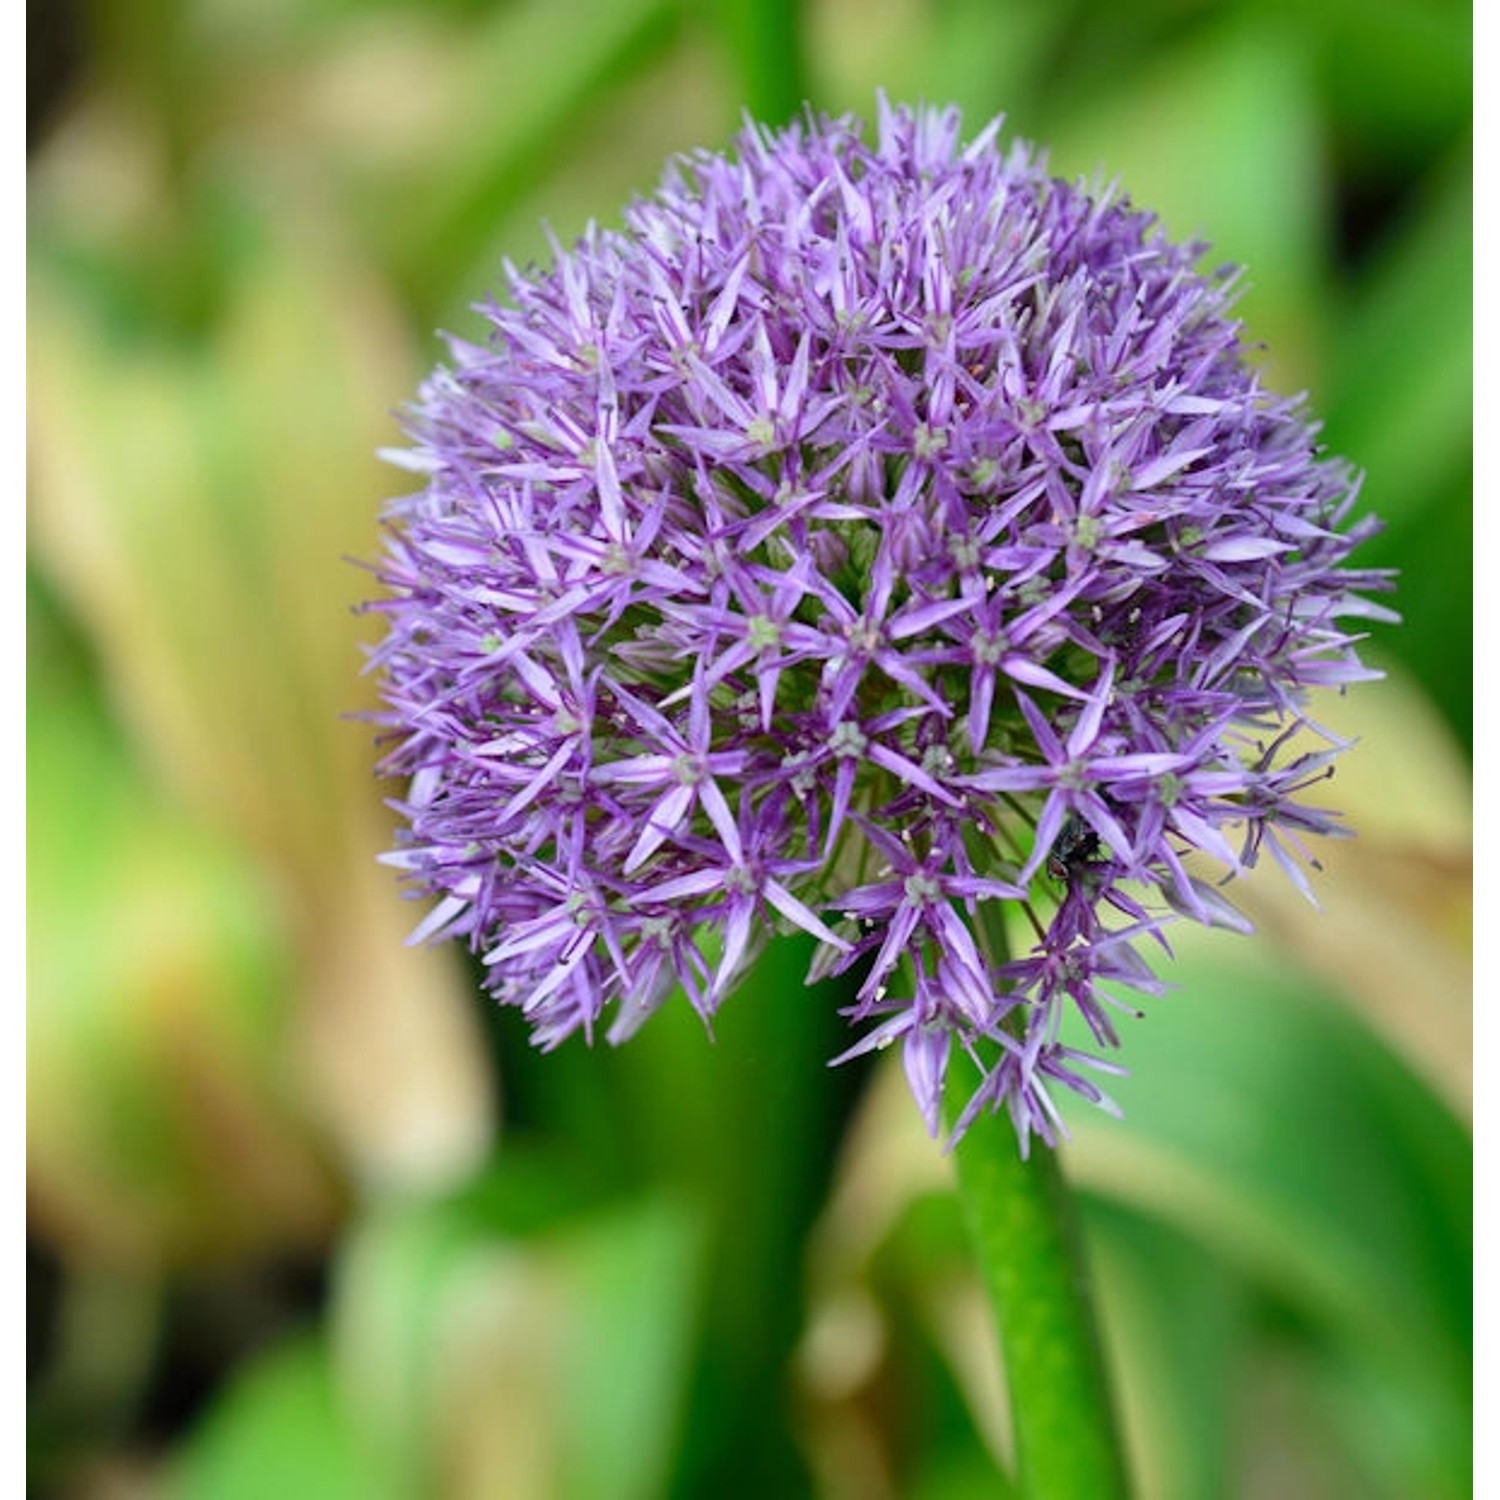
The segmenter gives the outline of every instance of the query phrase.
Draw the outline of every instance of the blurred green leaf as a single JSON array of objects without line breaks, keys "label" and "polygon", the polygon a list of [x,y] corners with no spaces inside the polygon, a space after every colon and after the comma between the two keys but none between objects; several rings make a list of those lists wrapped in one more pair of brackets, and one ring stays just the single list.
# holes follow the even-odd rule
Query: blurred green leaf
[{"label": "blurred green leaf", "polygon": [[843,982],[806,986],[811,944],[798,937],[772,940],[715,1017],[711,1038],[683,995],[677,993],[618,1056],[628,1117],[639,1132],[641,1156],[703,1211],[711,1243],[703,1322],[685,1449],[674,1493],[788,1494],[806,1486],[805,1465],[780,1414],[788,1366],[803,1324],[802,1260],[805,1236],[824,1200],[849,1100],[866,1076],[859,1063],[830,1072],[828,1062],[849,1044],[837,1007],[849,999]]},{"label": "blurred green leaf", "polygon": [[1400,568],[1394,604],[1404,616],[1401,628],[1382,632],[1383,643],[1419,675],[1465,745],[1472,745],[1472,465],[1473,451],[1472,296],[1472,190],[1469,155],[1466,149],[1435,172],[1350,299],[1338,328],[1325,440],[1367,472],[1362,504],[1383,518],[1388,529],[1359,552],[1362,564]]},{"label": "blurred green leaf", "polygon": [[[338,1209],[340,1194],[291,1096],[281,1050],[289,1015],[287,937],[271,890],[241,849],[195,824],[145,776],[81,678],[41,674],[28,687],[28,1183],[36,1226],[72,1254],[151,1268],[254,1248],[321,1239]],[[45,618],[33,612],[39,661],[48,661]]]},{"label": "blurred green leaf", "polygon": [[[1408,1494],[1455,1494],[1468,1420],[1471,1344],[1471,1147],[1465,1131],[1425,1088],[1348,1014],[1260,945],[1226,935],[1185,932],[1166,975],[1178,988],[1129,1039],[1131,1074],[1114,1090],[1126,1112],[1125,1128],[1079,1120],[1076,1166],[1091,1186],[1147,1209],[1209,1245],[1229,1264],[1307,1319],[1326,1342],[1404,1385],[1408,1397],[1433,1415],[1427,1466],[1407,1469]],[[1391,1444],[1384,1457],[1394,1465],[1412,1457]]]},{"label": "blurred green leaf", "polygon": [[[950,1162],[932,1155],[926,1169],[945,1183],[940,1190],[898,1188],[890,1223],[878,1227],[867,1212],[847,1227],[876,1237],[868,1247],[870,1291],[882,1313],[882,1367],[870,1372],[865,1402],[881,1402],[886,1384],[893,1384],[903,1415],[899,1425],[885,1433],[887,1419],[877,1406],[876,1420],[893,1464],[910,1468],[910,1494],[934,1500],[959,1500],[969,1496],[1008,1497],[1020,1494],[1013,1481],[1014,1443],[998,1348],[960,1197],[947,1180]],[[909,1117],[912,1104],[898,1063],[884,1074],[885,1095]],[[913,1134],[927,1153],[937,1149],[918,1125]],[[888,1165],[891,1153],[876,1147],[884,1161],[871,1157],[868,1167]],[[864,1269],[847,1263],[837,1269],[841,1278]]]},{"label": "blurred green leaf", "polygon": [[1090,1262],[1096,1276],[1101,1321],[1137,1493],[1159,1500],[1217,1500],[1231,1492],[1232,1444],[1237,1379],[1248,1332],[1249,1296],[1219,1259],[1169,1225],[1100,1197],[1085,1200]]},{"label": "blurred green leaf", "polygon": [[1424,516],[1377,536],[1355,556],[1359,565],[1397,567],[1396,593],[1388,601],[1402,616],[1399,626],[1375,626],[1380,652],[1400,659],[1423,684],[1464,754],[1472,760],[1474,739],[1474,625],[1473,480],[1472,435],[1465,432],[1458,466],[1452,466],[1452,455],[1435,453],[1434,477],[1420,486],[1431,502]]},{"label": "blurred green leaf", "polygon": [[997,1471],[991,1458],[981,1450],[971,1446],[961,1451],[943,1450],[924,1467],[915,1479],[909,1493],[912,1500],[1010,1500],[1016,1493],[1005,1476]]},{"label": "blurred green leaf", "polygon": [[1340,759],[1326,799],[1341,811],[1357,838],[1320,840],[1315,909],[1275,867],[1260,868],[1234,887],[1234,900],[1282,955],[1314,977],[1388,1044],[1461,1119],[1471,1116],[1473,1096],[1473,858],[1472,777],[1456,738],[1421,685],[1400,667],[1371,652],[1366,659],[1388,671],[1385,680],[1347,692],[1317,690],[1306,705],[1312,721],[1357,748]]},{"label": "blurred green leaf", "polygon": [[557,166],[561,143],[616,85],[658,54],[670,40],[677,11],[675,0],[522,0],[497,9],[485,24],[468,32],[462,114],[454,114],[450,135],[451,152],[436,170],[416,179],[394,213],[388,195],[378,204],[380,218],[372,227],[390,246],[396,277],[424,324],[484,253],[509,207]]},{"label": "blurred green leaf", "polygon": [[622,1209],[561,1248],[562,1267],[577,1289],[576,1321],[562,1377],[568,1408],[564,1445],[565,1468],[559,1494],[583,1500],[646,1500],[665,1491],[684,1409],[698,1291],[703,1277],[701,1236],[692,1217],[672,1203],[662,1201]]},{"label": "blurred green leaf", "polygon": [[1309,1401],[1339,1437],[1350,1468],[1360,1478],[1356,1495],[1406,1500],[1466,1500],[1473,1495],[1472,1452],[1466,1441],[1469,1422],[1460,1422],[1441,1391],[1427,1385],[1414,1384],[1399,1365],[1362,1358],[1358,1351],[1336,1346],[1313,1348],[1306,1361],[1305,1376]]},{"label": "blurred green leaf", "polygon": [[1421,517],[1426,523],[1447,482],[1468,463],[1472,414],[1472,170],[1466,151],[1434,174],[1349,300],[1337,330],[1329,378],[1328,442],[1369,471],[1363,500],[1386,520],[1395,538]]},{"label": "blurred green leaf", "polygon": [[1319,73],[1341,130],[1355,152],[1403,170],[1422,163],[1429,153],[1468,131],[1472,109],[1471,8],[1460,0],[1321,0],[1279,0],[1277,7],[1290,23],[1303,27],[1318,41]]},{"label": "blurred green leaf", "polygon": [[[39,254],[30,283],[31,544],[36,559],[95,641],[113,699],[138,746],[181,804],[255,853],[273,882],[297,964],[291,1070],[304,1068],[309,1102],[358,1172],[378,1181],[447,1179],[472,1167],[490,1131],[487,1069],[449,954],[402,947],[414,920],[375,857],[389,838],[369,728],[348,723],[349,712],[372,707],[373,689],[358,682],[359,640],[372,632],[350,608],[376,588],[348,559],[371,551],[387,479],[373,451],[395,435],[388,409],[408,377],[410,352],[388,295],[359,253],[308,202],[283,198],[280,217],[261,216],[209,335],[199,342],[120,336],[51,254]],[[269,188],[246,178],[237,189],[248,204]]]},{"label": "blurred green leaf", "polygon": [[442,1341],[456,1291],[487,1265],[522,1268],[533,1251],[539,1264],[555,1257],[555,1245],[587,1231],[598,1215],[613,1212],[621,1202],[622,1186],[568,1152],[507,1144],[506,1149],[460,1189],[440,1197],[396,1197],[374,1204],[342,1243],[334,1321],[336,1353],[371,1444],[409,1489],[437,1462],[437,1416],[443,1382]]},{"label": "blurred green leaf", "polygon": [[167,1491],[177,1500],[332,1500],[408,1500],[410,1492],[395,1487],[344,1412],[322,1340],[300,1337],[282,1343],[237,1372],[232,1382],[182,1448]]},{"label": "blurred green leaf", "polygon": [[802,0],[701,0],[716,24],[731,58],[741,94],[741,106],[762,124],[781,125],[796,116],[808,101],[806,78],[803,13],[806,8]]},{"label": "blurred green leaf", "polygon": [[207,349],[171,348],[155,340],[116,340],[62,266],[43,254],[32,281],[33,544],[42,564],[97,640],[116,695],[130,704],[131,728],[172,772],[179,787],[293,868],[327,866],[357,837],[347,825],[373,821],[368,752],[337,720],[339,700],[354,708],[357,628],[344,609],[367,587],[343,560],[369,532],[381,481],[370,450],[391,433],[384,410],[400,388],[405,354],[380,295],[339,253],[263,236]]},{"label": "blurred green leaf", "polygon": [[[480,1199],[468,1195],[445,1203],[388,1205],[350,1240],[341,1267],[334,1323],[336,1363],[359,1433],[404,1494],[466,1493],[526,1496],[645,1497],[662,1493],[679,1430],[702,1270],[703,1239],[695,1215],[663,1196],[617,1203],[518,1240],[505,1237],[474,1213]],[[493,1200],[504,1171],[483,1197]]]}]

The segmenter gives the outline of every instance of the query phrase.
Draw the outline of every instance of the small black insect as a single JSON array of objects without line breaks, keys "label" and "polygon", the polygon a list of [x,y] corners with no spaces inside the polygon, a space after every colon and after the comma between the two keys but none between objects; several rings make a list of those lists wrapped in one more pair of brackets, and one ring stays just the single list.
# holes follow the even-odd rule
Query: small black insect
[{"label": "small black insect", "polygon": [[1046,860],[1046,869],[1049,876],[1059,882],[1068,883],[1085,868],[1092,863],[1100,848],[1098,835],[1087,822],[1076,813],[1070,813],[1065,819]]}]

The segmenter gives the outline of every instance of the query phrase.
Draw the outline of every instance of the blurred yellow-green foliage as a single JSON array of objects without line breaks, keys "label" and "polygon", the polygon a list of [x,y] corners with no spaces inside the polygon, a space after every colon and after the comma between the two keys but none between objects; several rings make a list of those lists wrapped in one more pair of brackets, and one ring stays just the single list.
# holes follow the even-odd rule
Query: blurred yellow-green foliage
[{"label": "blurred yellow-green foliage", "polygon": [[1133,198],[1250,271],[1242,311],[1276,388],[1310,390],[1329,444],[1368,469],[1364,501],[1390,523],[1366,559],[1401,568],[1402,628],[1380,628],[1369,651],[1391,676],[1319,711],[1362,742],[1334,783],[1360,839],[1328,852],[1317,913],[1265,880],[1251,886],[1256,939],[1184,936],[1172,992],[1128,1038],[1125,1123],[1080,1117],[1066,1162],[1082,1188],[1134,1473],[1143,1497],[1460,1497],[1470,1483],[1471,64],[1468,8],[1439,0],[62,0],[28,7],[28,929],[29,1485],[41,1496],[317,1497],[986,1496],[1006,1492],[1003,1390],[946,1174],[893,1073],[823,1066],[842,1043],[833,1000],[800,990],[800,952],[771,953],[706,1041],[692,1016],[664,1014],[623,1052],[533,1055],[515,1018],[491,1014],[459,954],[403,947],[414,916],[374,858],[388,840],[359,653],[379,507],[399,481],[372,454],[399,437],[393,415],[507,255],[523,263],[652,187],[667,153],[726,142],[745,110],[775,122],[813,105],[869,113],[876,93],[962,105],[973,128],[999,110],[1066,175],[1118,175]]}]

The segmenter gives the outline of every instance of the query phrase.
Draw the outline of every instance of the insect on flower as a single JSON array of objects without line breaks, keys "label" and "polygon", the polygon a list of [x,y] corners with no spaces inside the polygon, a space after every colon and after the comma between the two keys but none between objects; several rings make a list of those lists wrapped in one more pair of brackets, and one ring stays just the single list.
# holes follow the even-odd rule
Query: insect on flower
[{"label": "insect on flower", "polygon": [[1093,862],[1100,848],[1099,836],[1077,813],[1068,814],[1046,860],[1046,872],[1055,881],[1068,884]]}]

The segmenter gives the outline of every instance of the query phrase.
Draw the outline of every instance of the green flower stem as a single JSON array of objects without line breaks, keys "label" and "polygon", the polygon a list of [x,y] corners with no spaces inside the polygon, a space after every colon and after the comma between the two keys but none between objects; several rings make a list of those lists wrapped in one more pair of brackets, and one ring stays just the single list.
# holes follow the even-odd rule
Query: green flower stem
[{"label": "green flower stem", "polygon": [[1030,1500],[1122,1500],[1128,1493],[1124,1465],[1105,1377],[1075,1208],[1053,1151],[1035,1141],[1028,1160],[1021,1160],[1009,1118],[986,1112],[974,1121],[955,1150],[960,1190],[997,1324],[1013,1418],[1020,1494]]}]

